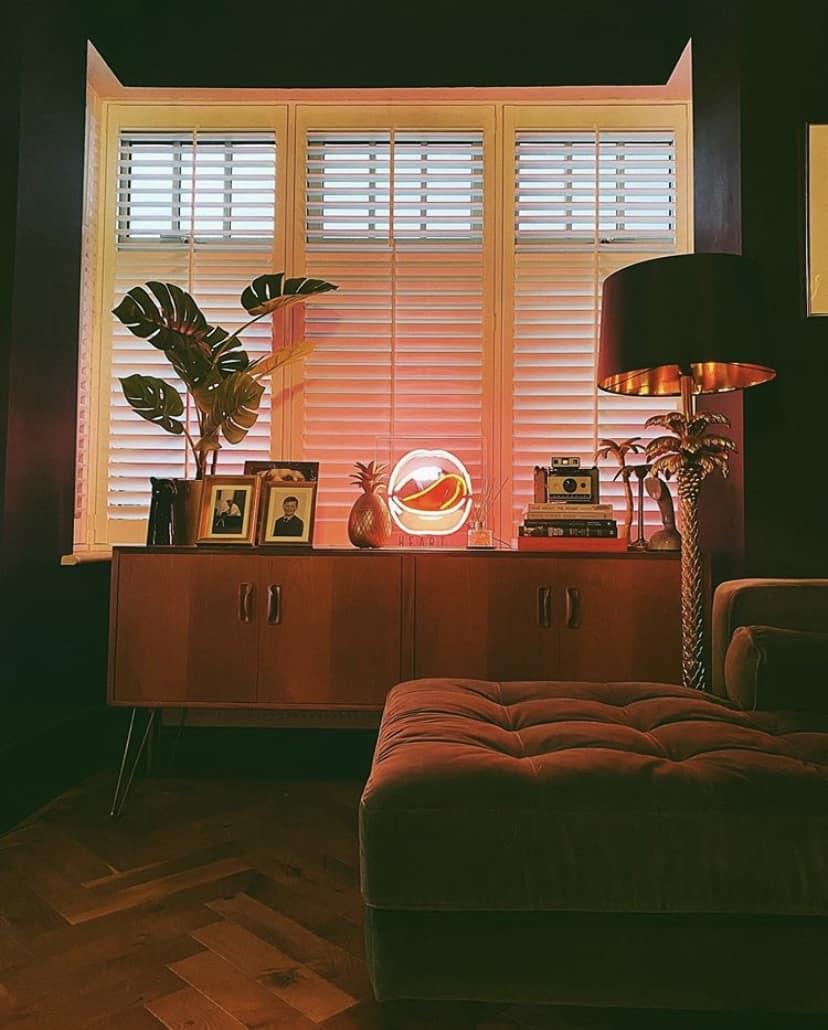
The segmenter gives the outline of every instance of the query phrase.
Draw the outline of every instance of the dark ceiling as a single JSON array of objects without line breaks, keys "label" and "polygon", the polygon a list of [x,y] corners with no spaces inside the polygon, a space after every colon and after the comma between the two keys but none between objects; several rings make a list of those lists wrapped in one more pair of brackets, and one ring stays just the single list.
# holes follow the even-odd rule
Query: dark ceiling
[{"label": "dark ceiling", "polygon": [[329,2],[245,4],[220,0],[198,4],[188,0],[147,0],[135,6],[86,0],[88,36],[123,84],[145,86],[318,88],[416,86],[514,86],[656,84],[666,81],[689,36],[688,0],[637,0],[625,3],[570,0],[566,3],[504,0],[474,3],[468,0],[368,3]]}]

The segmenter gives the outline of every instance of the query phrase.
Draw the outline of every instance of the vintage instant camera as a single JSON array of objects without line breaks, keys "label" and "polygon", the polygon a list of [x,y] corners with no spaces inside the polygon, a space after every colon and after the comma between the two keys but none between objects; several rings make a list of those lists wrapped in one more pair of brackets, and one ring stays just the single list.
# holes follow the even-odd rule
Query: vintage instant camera
[{"label": "vintage instant camera", "polygon": [[567,502],[589,504],[599,503],[599,473],[597,467],[581,468],[579,458],[570,456],[553,456],[549,467],[536,466],[534,470],[534,503]]}]

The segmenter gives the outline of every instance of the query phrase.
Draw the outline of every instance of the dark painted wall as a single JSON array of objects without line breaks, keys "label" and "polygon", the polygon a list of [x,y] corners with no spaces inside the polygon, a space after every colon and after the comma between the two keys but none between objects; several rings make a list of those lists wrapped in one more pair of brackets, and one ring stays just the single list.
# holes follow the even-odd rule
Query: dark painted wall
[{"label": "dark painted wall", "polygon": [[755,5],[745,26],[742,96],[742,236],[744,253],[760,262],[771,289],[772,308],[777,325],[777,383],[745,393],[745,539],[748,570],[756,574],[801,575],[828,574],[828,519],[818,501],[826,493],[822,476],[826,366],[828,359],[828,318],[805,318],[805,126],[808,121],[828,123],[828,87],[826,83],[825,43],[828,38],[828,4],[815,2],[789,5]]},{"label": "dark painted wall", "polygon": [[8,170],[0,206],[2,225],[2,316],[0,350],[0,425],[3,431],[0,464],[0,574],[4,611],[0,623],[0,785],[0,827],[20,816],[94,764],[101,718],[105,716],[102,687],[105,664],[107,568],[60,569],[60,554],[71,552],[85,99],[85,33],[72,18],[41,8],[19,12],[13,31],[17,46],[4,47],[9,89],[3,89],[4,169]]},{"label": "dark painted wall", "polygon": [[[693,33],[694,207],[694,242],[696,251],[742,253],[741,228],[741,92],[742,62],[741,19],[738,4],[706,14],[699,10]],[[732,425],[728,434],[736,444],[727,479],[717,476],[709,477],[699,500],[703,549],[714,556],[713,582],[743,576],[745,565],[744,452],[743,396],[739,393],[700,397],[698,408],[726,413]]]}]

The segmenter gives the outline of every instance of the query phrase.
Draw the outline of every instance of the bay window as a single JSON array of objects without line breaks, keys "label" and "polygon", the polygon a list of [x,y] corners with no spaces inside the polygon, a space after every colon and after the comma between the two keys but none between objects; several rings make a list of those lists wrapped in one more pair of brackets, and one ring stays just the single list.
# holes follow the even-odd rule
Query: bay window
[{"label": "bay window", "polygon": [[[689,249],[688,107],[678,103],[543,106],[535,103],[312,104],[290,102],[252,107],[101,104],[92,210],[85,226],[96,256],[85,268],[80,404],[77,550],[143,541],[151,476],[193,475],[183,441],[138,418],[121,395],[119,377],[138,372],[176,381],[161,352],[129,333],[111,313],[128,289],[154,279],[175,284],[192,293],[210,323],[232,330],[247,320],[238,298],[252,278],[274,270],[328,279],[340,289],[245,330],[244,345],[252,358],[297,339],[312,340],[316,348],[305,361],[278,372],[263,399],[258,422],[241,445],[221,448],[218,472],[240,471],[246,459],[305,459],[321,463],[316,545],[345,544],[347,513],[356,495],[348,480],[354,462],[387,458],[409,442],[455,449],[468,464],[474,482],[507,483],[493,514],[496,536],[510,540],[530,494],[533,465],[548,463],[551,453],[578,455],[588,465],[600,438],[639,436],[650,408],[664,403],[596,394],[594,380],[601,281],[628,262]],[[603,499],[620,500],[620,484],[606,487]]]}]

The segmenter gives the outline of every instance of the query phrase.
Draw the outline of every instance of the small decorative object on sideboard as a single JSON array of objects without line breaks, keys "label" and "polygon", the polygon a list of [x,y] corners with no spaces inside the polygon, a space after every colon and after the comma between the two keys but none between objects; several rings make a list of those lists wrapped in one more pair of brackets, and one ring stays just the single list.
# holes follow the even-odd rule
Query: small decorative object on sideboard
[{"label": "small decorative object on sideboard", "polygon": [[628,466],[623,470],[625,474],[625,481],[633,474],[638,478],[637,514],[637,529],[635,537],[628,541],[628,549],[642,551],[647,550],[647,543],[644,524],[644,480],[648,476],[650,467],[647,463],[633,466]]},{"label": "small decorative object on sideboard", "polygon": [[647,549],[661,551],[679,551],[681,547],[681,536],[676,527],[676,520],[672,497],[667,483],[657,476],[650,475],[643,481],[648,493],[657,503],[662,520],[663,528],[654,533],[648,542]]},{"label": "small decorative object on sideboard", "polygon": [[599,471],[597,467],[581,468],[579,457],[567,456],[552,456],[550,467],[534,466],[534,501],[538,503],[561,502],[577,504],[594,504],[598,502],[600,492]]},{"label": "small decorative object on sideboard", "polygon": [[264,478],[268,480],[291,482],[317,482],[319,477],[319,462],[314,462],[279,459],[266,461],[262,460],[247,460],[244,464],[244,474],[264,474]]},{"label": "small decorative object on sideboard", "polygon": [[630,541],[633,516],[633,498],[629,479],[632,471],[626,464],[626,457],[628,453],[644,452],[644,446],[638,443],[641,437],[633,437],[618,443],[609,439],[603,439],[599,441],[599,447],[596,451],[593,459],[596,463],[599,459],[611,456],[617,461],[619,467],[613,478],[615,479],[622,478],[625,494],[625,515],[623,536]]},{"label": "small decorative object on sideboard", "polygon": [[549,467],[534,467],[535,500],[528,505],[523,522],[519,527],[518,550],[624,550],[626,540],[619,540],[612,504],[599,502],[598,468],[581,469],[579,458],[568,456],[559,457],[553,456]]},{"label": "small decorative object on sideboard", "polygon": [[473,489],[470,475],[463,461],[454,453],[442,448],[418,448],[406,452],[391,469],[388,486],[389,508],[393,522],[405,533],[418,538],[448,536],[462,529],[469,517],[473,501]]},{"label": "small decorative object on sideboard", "polygon": [[169,545],[172,541],[173,501],[176,491],[175,479],[150,477],[151,487],[151,497],[146,540],[147,545]]},{"label": "small decorative object on sideboard", "polygon": [[386,489],[386,465],[372,461],[366,464],[357,461],[354,466],[355,471],[351,476],[352,483],[359,486],[363,491],[354,503],[349,515],[348,526],[349,539],[354,546],[361,548],[380,548],[386,543],[392,534],[393,528],[390,512],[382,494]]},{"label": "small decorative object on sideboard", "polygon": [[474,493],[469,521],[467,525],[467,547],[471,549],[494,549],[494,532],[490,525],[491,508],[508,482],[508,477],[496,489],[484,475],[484,480],[480,490]]},{"label": "small decorative object on sideboard", "polygon": [[317,486],[316,482],[268,479],[266,473],[257,475],[262,485],[261,520],[259,543],[263,545],[275,545],[292,546],[303,545],[312,546]]},{"label": "small decorative object on sideboard", "polygon": [[260,491],[260,480],[255,476],[239,475],[208,476],[203,480],[199,527],[197,542],[201,544],[246,544],[251,545],[255,542]]},{"label": "small decorative object on sideboard", "polygon": [[[193,456],[196,482],[215,470],[221,439],[230,444],[240,444],[256,421],[265,381],[278,368],[305,357],[313,348],[313,343],[299,342],[252,361],[241,347],[240,332],[263,317],[319,294],[337,289],[333,283],[304,277],[286,278],[284,273],[259,276],[241,292],[240,303],[252,317],[234,333],[209,324],[191,295],[174,284],[154,282],[130,289],[113,313],[133,333],[163,353],[192,398],[196,425],[187,424],[183,399],[176,388],[160,378],[135,373],[120,380],[125,397],[137,414],[169,433],[185,437]],[[191,544],[193,527],[179,527],[173,516],[173,543],[185,543],[179,529]],[[182,515],[193,509],[185,504],[179,507]]]}]

